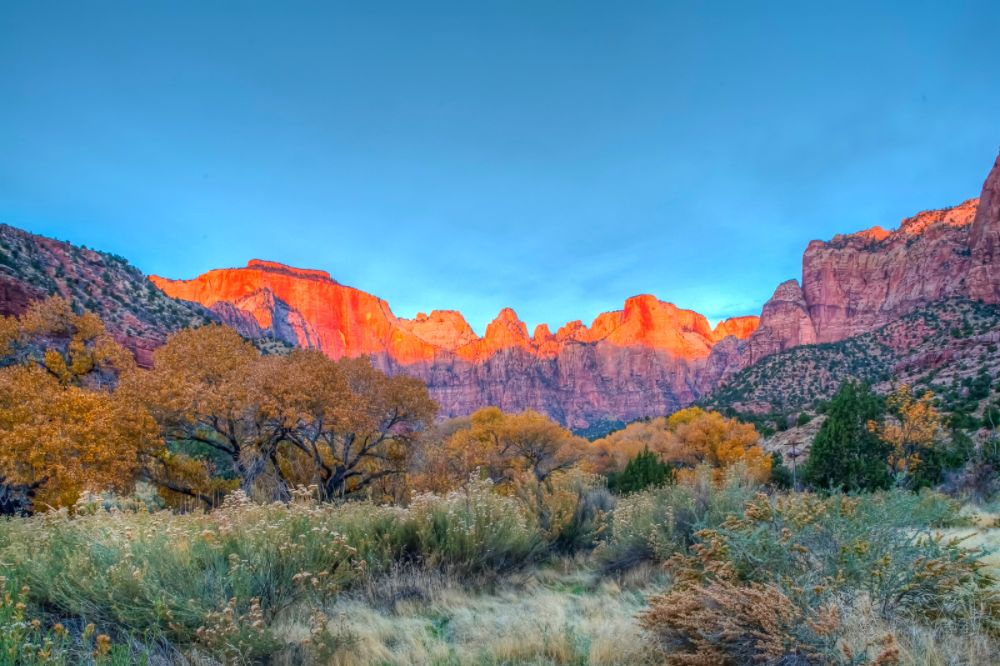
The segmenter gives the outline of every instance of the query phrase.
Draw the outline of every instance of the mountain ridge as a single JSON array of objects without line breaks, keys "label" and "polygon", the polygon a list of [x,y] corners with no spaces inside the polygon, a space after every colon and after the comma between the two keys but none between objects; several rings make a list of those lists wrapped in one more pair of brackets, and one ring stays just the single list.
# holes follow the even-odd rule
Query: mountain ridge
[{"label": "mountain ridge", "polygon": [[[489,404],[511,411],[536,408],[575,428],[602,421],[621,421],[667,413],[713,395],[744,370],[789,350],[856,339],[935,303],[953,299],[1000,304],[1000,156],[976,199],[907,217],[892,231],[879,227],[810,242],[803,253],[801,278],[782,282],[757,316],[733,317],[711,326],[705,316],[644,293],[626,299],[621,309],[598,314],[588,326],[579,320],[568,322],[554,332],[544,323],[530,331],[512,308],[503,308],[480,337],[458,310],[436,310],[410,318],[397,317],[384,299],[337,281],[327,272],[252,258],[244,268],[214,269],[187,281],[143,275],[122,258],[77,247],[8,227],[0,227],[0,313],[18,313],[33,299],[61,293],[77,306],[95,310],[146,365],[153,350],[174,330],[213,321],[231,325],[248,338],[320,349],[332,357],[367,356],[386,372],[411,374],[424,380],[446,416],[461,416]],[[943,363],[960,360],[963,352],[931,346],[928,354],[945,354]],[[864,344],[845,347],[866,354]]]}]

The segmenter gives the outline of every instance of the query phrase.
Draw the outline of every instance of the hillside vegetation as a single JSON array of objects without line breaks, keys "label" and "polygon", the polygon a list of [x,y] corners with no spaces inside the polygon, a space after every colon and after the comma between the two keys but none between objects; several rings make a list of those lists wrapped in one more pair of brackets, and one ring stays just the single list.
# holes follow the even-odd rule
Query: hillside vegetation
[{"label": "hillside vegetation", "polygon": [[[751,415],[769,414],[793,417],[804,411],[813,411],[832,396],[846,379],[867,382],[885,393],[894,385],[927,386],[948,400],[947,410],[952,412],[969,393],[968,389],[977,376],[995,377],[1000,369],[1000,356],[996,352],[1000,337],[1000,308],[968,300],[953,299],[939,301],[872,332],[834,343],[799,346],[770,356],[730,377],[702,403],[707,407]],[[973,405],[962,405],[966,413],[981,411],[980,401],[987,397],[980,394]]]},{"label": "hillside vegetation", "polygon": [[68,300],[77,311],[99,312],[108,328],[123,336],[146,338],[162,340],[167,333],[191,326],[204,324],[215,319],[208,311],[200,306],[168,297],[123,257],[37,236],[6,225],[0,225],[0,277],[8,276],[23,287],[32,291],[31,296],[61,296]]}]

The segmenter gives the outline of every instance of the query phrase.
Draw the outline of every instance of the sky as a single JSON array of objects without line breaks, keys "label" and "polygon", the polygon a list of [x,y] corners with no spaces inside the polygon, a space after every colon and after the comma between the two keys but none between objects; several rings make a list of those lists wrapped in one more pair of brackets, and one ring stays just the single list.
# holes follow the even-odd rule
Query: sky
[{"label": "sky", "polygon": [[1000,145],[1000,2],[677,2],[417,1],[337,3],[179,0],[145,2],[12,0],[0,4],[0,222],[125,256],[146,273],[182,278],[260,258],[329,271],[336,280],[385,298],[399,317],[437,309],[460,309],[478,332],[506,305],[530,325],[591,319],[635,294],[648,293],[716,319],[758,312],[779,282],[800,276],[802,252],[809,240],[873,226],[895,227],[904,216],[976,197]]}]

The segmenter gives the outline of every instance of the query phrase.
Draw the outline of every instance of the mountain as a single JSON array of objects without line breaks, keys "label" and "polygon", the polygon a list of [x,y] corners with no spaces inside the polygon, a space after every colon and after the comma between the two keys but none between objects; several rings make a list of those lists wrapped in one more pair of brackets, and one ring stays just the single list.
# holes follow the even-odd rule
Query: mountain
[{"label": "mountain", "polygon": [[385,371],[408,373],[425,380],[446,416],[464,415],[488,403],[509,410],[538,409],[574,426],[585,426],[597,419],[610,418],[625,420],[672,411],[696,399],[699,368],[720,340],[744,338],[754,332],[757,317],[741,317],[721,322],[713,329],[705,317],[645,294],[628,299],[621,310],[599,314],[589,327],[575,320],[553,332],[544,324],[531,333],[511,308],[502,309],[480,338],[457,310],[435,311],[408,319],[396,317],[385,300],[338,282],[325,272],[299,269],[254,259],[242,268],[213,270],[192,280],[172,280],[155,276],[149,279],[171,297],[199,303],[248,336],[268,335],[300,346],[318,348],[333,357],[368,355]]},{"label": "mountain", "polygon": [[703,380],[702,388],[706,393],[735,373],[772,355],[802,345],[837,342],[868,333],[940,300],[954,298],[993,304],[1000,303],[1000,156],[983,185],[981,196],[951,208],[923,212],[904,220],[894,232],[877,226],[857,233],[835,236],[831,241],[811,241],[803,254],[801,287],[795,279],[781,283],[763,309],[757,329],[734,350],[727,350],[725,358],[713,358],[708,362],[714,373]]},{"label": "mountain", "polygon": [[90,310],[101,315],[110,332],[123,344],[132,350],[140,364],[150,364],[152,351],[162,344],[171,332],[215,320],[214,316],[199,305],[167,296],[124,258],[35,235],[7,225],[0,225],[0,315],[21,314],[31,301],[51,295],[60,295],[71,301],[77,308]]},{"label": "mountain", "polygon": [[[770,355],[734,374],[701,401],[708,407],[746,414],[775,414],[794,415],[803,411],[811,411],[834,394],[844,380],[851,378],[868,382],[883,392],[900,383],[929,388],[946,397],[978,375],[997,376],[1000,371],[1000,354],[996,351],[1000,338],[1000,306],[958,297],[935,301],[876,329],[834,342],[800,345]],[[956,394],[947,400],[952,403],[960,397]],[[979,408],[978,402],[970,411],[975,413]]]},{"label": "mountain", "polygon": [[782,282],[757,316],[736,317],[711,326],[704,316],[647,294],[628,298],[621,309],[600,314],[588,325],[574,320],[553,332],[543,323],[530,332],[512,309],[504,308],[479,337],[458,310],[438,310],[409,319],[397,317],[382,298],[340,283],[325,272],[254,259],[242,268],[212,270],[189,281],[144,275],[121,258],[0,226],[0,313],[20,312],[32,300],[57,292],[102,316],[112,331],[148,365],[151,351],[172,331],[210,321],[225,322],[260,344],[287,344],[319,349],[333,358],[365,355],[386,372],[405,373],[424,379],[446,416],[463,415],[490,403],[506,410],[538,409],[577,429],[666,413],[696,401],[755,413],[806,408],[848,376],[884,383],[897,378],[929,382],[932,375],[966,383],[972,368],[998,370],[1000,331],[993,322],[1000,302],[1000,157],[976,200],[906,218],[894,231],[878,227],[810,243],[803,254],[801,279]]}]

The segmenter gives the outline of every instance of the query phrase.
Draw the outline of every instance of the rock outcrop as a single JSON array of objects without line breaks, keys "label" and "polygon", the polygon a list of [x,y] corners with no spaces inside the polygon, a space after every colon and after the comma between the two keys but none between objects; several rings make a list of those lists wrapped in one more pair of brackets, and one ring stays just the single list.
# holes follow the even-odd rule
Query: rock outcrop
[{"label": "rock outcrop", "polygon": [[1000,155],[997,160],[983,188],[978,209],[970,231],[970,248],[971,264],[968,277],[968,289],[970,297],[989,303],[1000,303]]},{"label": "rock outcrop", "polygon": [[758,318],[745,316],[722,322],[713,330],[704,316],[644,294],[628,299],[621,310],[599,314],[589,327],[578,321],[564,325],[554,335],[544,323],[531,332],[511,308],[502,309],[480,338],[458,311],[436,311],[409,319],[397,318],[384,300],[337,282],[327,274],[254,259],[245,268],[214,270],[192,280],[149,279],[171,296],[200,303],[246,335],[271,337],[304,347],[318,348],[333,358],[368,355],[382,369],[410,374],[425,380],[446,416],[466,414],[490,403],[510,410],[539,409],[572,425],[582,425],[599,418],[632,419],[675,409],[694,400],[698,394],[697,374],[720,339],[730,344],[753,333]]},{"label": "rock outcrop", "polygon": [[738,339],[744,339],[750,336],[758,327],[760,323],[760,317],[751,315],[735,317],[720,321],[712,331],[712,336],[717,342],[729,336],[733,336]]},{"label": "rock outcrop", "polygon": [[799,345],[816,343],[817,337],[803,293],[796,280],[788,280],[777,287],[774,293],[762,310],[758,327],[747,339],[745,365],[750,365],[769,355]]},{"label": "rock outcrop", "polygon": [[830,242],[812,241],[803,255],[802,291],[818,342],[832,342],[863,333],[888,323],[930,302],[965,293],[965,283],[971,266],[970,247],[970,227],[976,212],[978,200],[973,199],[953,208],[926,212],[903,221],[896,231],[887,232],[878,227],[854,234],[835,236]]}]

